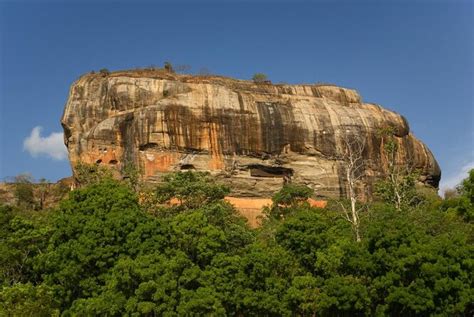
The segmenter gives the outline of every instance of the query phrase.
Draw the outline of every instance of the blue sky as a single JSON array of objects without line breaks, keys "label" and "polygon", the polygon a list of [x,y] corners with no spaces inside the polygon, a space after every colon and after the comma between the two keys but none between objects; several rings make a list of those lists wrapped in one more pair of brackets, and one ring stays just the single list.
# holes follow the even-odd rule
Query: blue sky
[{"label": "blue sky", "polygon": [[[470,165],[474,167],[473,89],[474,77],[474,9],[471,1],[326,1],[198,2],[179,1],[176,5],[171,2],[109,1],[85,2],[5,1],[0,3],[0,180],[27,171],[37,178],[56,180],[71,174],[68,162],[57,148],[62,130],[59,122],[71,83],[83,73],[104,68],[115,70],[162,64],[166,59],[176,64],[190,64],[194,72],[205,67],[213,73],[246,79],[258,72],[266,73],[273,82],[303,83],[326,82],[357,89],[366,101],[381,104],[406,116],[415,135],[426,143],[435,155],[442,168],[444,184],[453,185]],[[24,150],[24,141],[27,136],[37,147],[29,152]]]}]

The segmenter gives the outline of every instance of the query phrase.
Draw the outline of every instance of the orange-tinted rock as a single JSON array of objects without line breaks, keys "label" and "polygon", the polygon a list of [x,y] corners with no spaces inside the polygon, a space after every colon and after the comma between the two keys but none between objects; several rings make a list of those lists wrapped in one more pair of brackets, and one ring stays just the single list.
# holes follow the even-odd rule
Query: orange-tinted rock
[{"label": "orange-tinted rock", "polygon": [[96,74],[84,75],[72,85],[62,120],[70,159],[73,166],[79,161],[103,164],[120,171],[127,161],[140,167],[146,180],[151,182],[159,180],[163,173],[182,170],[208,171],[231,187],[233,197],[270,197],[287,181],[304,184],[313,188],[317,196],[332,197],[346,196],[345,166],[340,158],[344,150],[343,136],[346,132],[363,137],[366,144],[363,154],[365,165],[362,190],[370,194],[375,181],[387,175],[387,165],[383,158],[383,143],[380,134],[381,129],[391,127],[399,147],[397,163],[420,169],[420,181],[436,187],[441,176],[437,162],[426,146],[411,134],[406,120],[400,115],[374,104],[364,103],[356,91],[329,85],[280,85],[262,84],[214,76],[205,77],[173,74],[160,71],[128,71],[113,73],[107,76]]}]

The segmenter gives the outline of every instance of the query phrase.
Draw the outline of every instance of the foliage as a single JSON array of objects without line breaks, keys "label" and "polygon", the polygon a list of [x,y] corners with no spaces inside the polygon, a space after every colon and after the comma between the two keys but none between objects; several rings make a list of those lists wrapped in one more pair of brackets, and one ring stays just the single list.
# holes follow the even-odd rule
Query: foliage
[{"label": "foliage", "polygon": [[294,184],[285,184],[280,191],[277,192],[272,198],[273,203],[272,207],[270,211],[270,216],[274,218],[281,218],[285,217],[288,213],[292,211],[296,208],[305,204],[307,205],[307,199],[312,195],[314,191],[310,188],[306,186],[302,185]]},{"label": "foliage", "polygon": [[112,172],[107,168],[103,166],[96,164],[89,164],[80,162],[76,164],[74,169],[75,173],[74,177],[76,182],[81,186],[85,186],[97,183],[105,179],[112,178]]},{"label": "foliage", "polygon": [[[455,316],[472,315],[474,298],[472,287],[474,275],[472,223],[463,221],[464,213],[444,209],[433,203],[399,210],[392,204],[378,202],[371,205],[369,217],[360,228],[363,239],[359,243],[354,240],[351,225],[331,206],[325,209],[311,208],[305,201],[312,191],[304,187],[288,185],[274,196],[274,207],[284,208],[284,217],[271,217],[260,229],[250,229],[234,208],[222,199],[229,192],[224,186],[214,183],[209,174],[182,172],[167,176],[155,191],[161,203],[177,197],[182,203],[175,207],[162,204],[156,212],[145,211],[129,184],[108,178],[96,179],[88,185],[71,192],[56,211],[47,217],[37,218],[14,207],[0,206],[0,268],[1,272],[0,315],[89,316],[153,315],[180,316],[186,315],[241,316],[366,316]],[[460,187],[460,195],[471,198],[471,178]],[[450,201],[450,208],[462,208],[462,202]]]},{"label": "foliage", "polygon": [[215,184],[213,180],[208,173],[187,171],[179,173],[169,174],[164,177],[164,183],[158,186],[156,189],[157,198],[159,202],[164,203],[173,198],[179,200],[179,208],[185,208],[189,209],[196,208],[208,203],[223,199],[225,195],[230,192],[228,188],[219,184]]},{"label": "foliage", "polygon": [[27,174],[21,174],[14,177],[15,188],[14,193],[18,206],[29,208],[33,208],[35,204],[35,200],[33,186],[32,182],[33,182],[31,175]]},{"label": "foliage", "polygon": [[407,164],[402,165],[398,163],[399,149],[399,145],[398,141],[395,137],[395,132],[393,127],[386,127],[379,131],[382,140],[383,148],[383,159],[387,165],[388,171],[388,176],[383,180],[379,181],[376,185],[375,191],[376,195],[384,201],[395,206],[397,210],[416,207],[423,202],[422,195],[419,195],[416,189],[416,183],[419,176],[419,172],[409,165],[412,160],[408,157],[406,158]]},{"label": "foliage", "polygon": [[267,81],[267,75],[262,73],[257,73],[253,75],[252,80],[256,83],[262,83],[266,81]]},{"label": "foliage", "polygon": [[47,244],[45,240],[50,235],[50,230],[49,226],[42,224],[40,220],[36,217],[36,221],[27,218],[22,212],[22,210],[9,206],[4,206],[0,205],[0,286],[8,286],[21,282],[36,281],[37,277],[33,269],[34,260],[40,253],[46,249]]},{"label": "foliage", "polygon": [[171,63],[167,61],[165,61],[164,64],[164,69],[168,72],[173,73],[175,72],[173,67]]},{"label": "foliage", "polygon": [[99,74],[103,76],[104,77],[108,76],[110,73],[110,72],[107,68],[103,68],[99,70]]},{"label": "foliage", "polygon": [[406,315],[446,315],[451,316],[467,314],[471,307],[474,294],[471,288],[473,277],[473,268],[472,255],[473,249],[471,230],[457,219],[453,219],[434,210],[423,210],[395,212],[388,207],[384,206],[382,212],[376,213],[367,232],[367,249],[371,255],[371,260],[374,266],[372,276],[373,300],[377,314],[392,315],[402,312]]},{"label": "foliage", "polygon": [[123,167],[122,169],[122,173],[124,181],[128,184],[133,191],[138,192],[142,186],[141,179],[141,174],[140,170],[137,166],[132,163],[128,162],[126,162]]},{"label": "foliage", "polygon": [[474,221],[474,169],[469,170],[469,176],[461,182],[457,189],[458,194],[453,197],[445,199],[441,205],[439,209],[448,213],[453,213],[458,215],[462,217],[465,221],[470,222]]},{"label": "foliage", "polygon": [[58,295],[63,299],[63,306],[70,304],[77,298],[86,297],[98,291],[100,285],[104,283],[103,276],[108,269],[113,266],[116,259],[128,253],[125,243],[128,236],[146,216],[140,212],[136,197],[127,187],[112,180],[107,179],[88,187],[71,192],[68,199],[62,202],[59,210],[52,222],[52,235],[48,242],[48,249],[38,257],[38,267],[47,285],[56,286]]},{"label": "foliage", "polygon": [[419,194],[416,188],[416,180],[418,175],[415,173],[408,173],[397,178],[396,182],[388,180],[380,181],[376,183],[375,192],[378,197],[387,203],[399,206],[399,208],[406,208],[415,207],[422,202],[422,198]]},{"label": "foliage", "polygon": [[59,300],[55,298],[53,289],[43,284],[35,286],[30,283],[18,283],[11,287],[4,287],[0,292],[0,316],[7,316],[17,317],[28,316],[60,316],[59,305]]}]

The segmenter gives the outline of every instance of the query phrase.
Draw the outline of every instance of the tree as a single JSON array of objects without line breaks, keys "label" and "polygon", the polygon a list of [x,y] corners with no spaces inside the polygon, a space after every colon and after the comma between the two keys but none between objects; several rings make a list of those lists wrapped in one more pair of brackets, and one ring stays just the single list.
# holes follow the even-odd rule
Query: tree
[{"label": "tree", "polygon": [[62,309],[66,309],[77,299],[90,296],[104,284],[103,275],[114,265],[118,258],[128,254],[129,247],[126,242],[129,234],[133,232],[139,223],[145,220],[146,216],[141,212],[135,195],[130,191],[128,187],[110,179],[102,181],[71,192],[68,198],[61,203],[59,211],[54,217],[52,225],[52,234],[48,244],[47,252],[43,252],[38,258],[38,266],[47,285],[54,286],[62,300]]},{"label": "tree", "polygon": [[166,60],[164,64],[164,68],[167,72],[172,73],[174,73],[175,72],[173,67],[171,63],[167,61]]},{"label": "tree", "polygon": [[266,81],[267,81],[267,75],[262,73],[257,73],[253,75],[252,80],[256,83],[262,83]]},{"label": "tree", "polygon": [[176,65],[174,68],[174,70],[178,73],[186,73],[190,71],[191,70],[191,66],[187,64],[179,64],[181,65]]},{"label": "tree", "polygon": [[207,68],[205,67],[203,67],[199,69],[198,74],[200,76],[207,76],[211,75],[211,71]]},{"label": "tree", "polygon": [[[0,315],[11,316],[36,315],[119,316],[123,315],[170,316],[205,315],[260,316],[386,316],[470,316],[474,311],[472,285],[474,278],[472,232],[472,224],[460,219],[464,214],[449,210],[441,212],[436,204],[424,204],[398,211],[393,204],[371,202],[370,220],[360,226],[361,242],[356,241],[351,223],[331,207],[323,209],[311,208],[305,201],[312,191],[306,187],[289,184],[274,196],[275,205],[286,210],[284,219],[277,214],[258,229],[250,229],[232,206],[223,200],[226,191],[221,185],[215,184],[208,173],[174,173],[165,178],[157,191],[161,200],[180,196],[182,204],[176,207],[165,207],[155,215],[145,212],[128,184],[107,178],[73,191],[49,217],[37,217],[40,213],[9,206],[0,206]],[[471,201],[474,171],[459,189],[460,195]]]},{"label": "tree", "polygon": [[[253,235],[245,222],[230,205],[220,199],[224,193],[219,186],[211,183],[207,174],[197,173],[176,173],[179,175],[169,175],[160,186],[161,194],[173,197],[178,194],[186,204],[179,212],[158,218],[139,212],[132,194],[127,187],[111,180],[107,180],[73,192],[69,200],[63,203],[55,227],[48,254],[40,257],[47,269],[46,280],[53,285],[57,285],[61,294],[65,294],[62,307],[71,314],[114,315],[128,313],[182,315],[224,314],[223,299],[203,275],[206,270],[211,267],[215,257],[222,255],[235,256],[243,252],[243,248],[253,241]],[[195,195],[199,198],[191,203],[188,198]]]},{"label": "tree", "polygon": [[294,211],[303,204],[307,204],[307,199],[312,195],[314,191],[310,188],[304,185],[293,184],[284,184],[281,190],[276,193],[272,198],[273,204],[270,210],[270,216],[277,219],[283,219],[287,215],[293,211]]},{"label": "tree", "polygon": [[364,152],[366,144],[366,140],[359,129],[354,129],[354,127],[347,126],[341,128],[340,135],[342,143],[342,154],[339,158],[342,162],[345,173],[348,191],[348,197],[350,201],[350,211],[347,210],[345,206],[341,203],[342,210],[345,218],[352,226],[357,242],[361,242],[360,229],[360,215],[365,206],[360,207],[357,205],[360,198],[360,193],[358,193],[358,185],[361,185],[361,181],[365,176],[365,167]]},{"label": "tree", "polygon": [[44,205],[47,197],[50,190],[50,184],[45,178],[41,178],[39,181],[38,185],[37,183],[39,196],[39,200],[40,198],[39,205],[39,209],[42,210],[44,209]]},{"label": "tree", "polygon": [[30,283],[18,283],[11,287],[6,287],[0,290],[0,316],[60,316],[59,307],[59,301],[54,294],[54,289],[43,284],[35,286]]},{"label": "tree", "polygon": [[419,205],[422,201],[421,197],[417,194],[416,187],[416,181],[418,177],[418,174],[410,163],[412,160],[409,158],[406,159],[407,163],[403,164],[398,164],[398,149],[399,145],[394,136],[394,129],[391,127],[381,129],[380,134],[382,140],[383,148],[382,154],[383,159],[387,165],[388,175],[386,179],[377,183],[375,193],[385,201],[394,204],[395,208],[399,211],[403,208],[409,208]]},{"label": "tree", "polygon": [[430,316],[436,315],[449,316],[463,316],[472,314],[474,295],[470,286],[474,278],[472,261],[468,260],[472,255],[474,248],[471,241],[472,237],[471,229],[468,224],[463,224],[459,219],[432,209],[417,208],[412,210],[403,209],[396,212],[395,206],[381,205],[377,208],[373,207],[371,221],[365,235],[366,248],[370,253],[367,258],[371,263],[370,275],[372,292],[372,304],[376,314],[381,315]]},{"label": "tree", "polygon": [[462,182],[458,188],[458,191],[472,203],[470,204],[474,204],[474,169],[471,169],[468,173],[468,177],[462,181]]},{"label": "tree", "polygon": [[164,182],[156,188],[157,198],[159,202],[164,203],[173,198],[178,200],[180,204],[176,207],[183,209],[189,209],[198,208],[203,205],[208,204],[214,201],[221,200],[230,192],[229,188],[219,184],[215,184],[209,173],[188,171],[170,174],[169,174],[164,177]]},{"label": "tree", "polygon": [[350,224],[334,212],[329,210],[321,210],[302,209],[294,213],[277,228],[275,238],[280,245],[291,252],[301,265],[313,278],[310,285],[314,289],[313,298],[314,302],[306,302],[305,306],[314,307],[316,315],[367,315],[370,305],[370,300],[365,275],[370,264],[370,258],[365,251],[363,242],[355,242],[352,236]]},{"label": "tree", "polygon": [[440,207],[441,210],[448,213],[453,213],[458,215],[462,217],[465,221],[470,222],[474,221],[474,169],[471,169],[468,174],[468,177],[459,184],[456,189],[456,194],[451,197],[447,197],[442,203]]},{"label": "tree", "polygon": [[95,164],[89,164],[80,162],[75,165],[74,171],[74,178],[76,183],[80,186],[86,186],[98,183],[105,179],[112,179],[112,174],[111,170],[106,167]]},{"label": "tree", "polygon": [[99,73],[103,76],[101,77],[105,77],[109,75],[110,73],[110,72],[107,68],[103,68],[99,70]]},{"label": "tree", "polygon": [[33,269],[34,259],[37,255],[45,251],[50,231],[48,226],[44,226],[40,222],[29,219],[22,215],[24,211],[15,207],[0,205],[0,286],[10,286],[18,283],[35,282],[37,277]]},{"label": "tree", "polygon": [[17,206],[22,206],[28,208],[32,208],[35,203],[34,190],[32,181],[32,176],[29,174],[21,174],[14,177],[15,189],[14,193],[17,201]]},{"label": "tree", "polygon": [[141,173],[140,169],[130,162],[128,162],[123,165],[122,172],[123,178],[133,191],[138,192],[142,186],[141,179]]}]

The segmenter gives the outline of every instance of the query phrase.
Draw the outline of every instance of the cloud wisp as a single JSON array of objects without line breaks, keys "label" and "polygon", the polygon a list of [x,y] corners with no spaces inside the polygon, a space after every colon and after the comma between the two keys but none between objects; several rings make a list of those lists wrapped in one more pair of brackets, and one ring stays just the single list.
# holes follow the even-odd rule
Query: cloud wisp
[{"label": "cloud wisp", "polygon": [[55,160],[63,160],[67,158],[67,150],[64,144],[63,133],[61,132],[54,132],[47,136],[41,136],[42,127],[36,125],[32,130],[30,135],[24,139],[23,145],[23,149],[27,151],[32,157],[37,157],[43,155],[51,158]]}]

